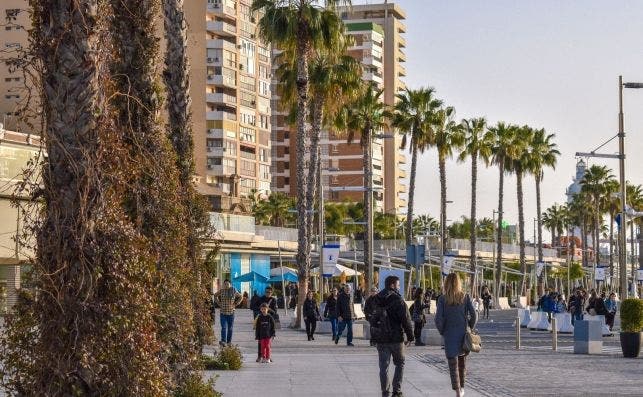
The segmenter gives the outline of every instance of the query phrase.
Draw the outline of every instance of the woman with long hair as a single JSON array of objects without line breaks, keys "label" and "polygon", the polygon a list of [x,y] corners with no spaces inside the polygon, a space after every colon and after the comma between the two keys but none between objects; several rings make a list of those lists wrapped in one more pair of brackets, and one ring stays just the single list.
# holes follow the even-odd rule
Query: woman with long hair
[{"label": "woman with long hair", "polygon": [[444,294],[439,297],[437,304],[437,312],[435,318],[436,327],[444,339],[444,348],[446,357],[448,362],[452,387],[456,392],[456,396],[460,397],[464,396],[464,391],[466,367],[466,363],[465,359],[468,352],[463,351],[463,344],[466,331],[468,326],[473,329],[477,321],[477,314],[473,307],[471,299],[463,290],[460,278],[455,273],[451,273],[447,277],[444,284]]},{"label": "woman with long hair", "polygon": [[421,340],[421,336],[422,330],[426,322],[426,318],[424,312],[425,309],[429,308],[429,305],[424,303],[424,292],[422,288],[415,289],[414,302],[411,306],[410,312],[412,320],[414,323],[414,328],[415,346],[426,346]]}]

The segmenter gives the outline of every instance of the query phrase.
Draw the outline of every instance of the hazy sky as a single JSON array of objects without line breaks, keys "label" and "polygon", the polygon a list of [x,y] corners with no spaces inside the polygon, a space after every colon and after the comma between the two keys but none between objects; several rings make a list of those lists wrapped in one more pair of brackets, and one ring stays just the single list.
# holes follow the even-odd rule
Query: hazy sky
[{"label": "hazy sky", "polygon": [[[543,210],[555,202],[565,202],[564,194],[575,170],[575,152],[593,150],[618,131],[618,75],[622,73],[625,81],[643,81],[643,1],[498,1],[397,0],[407,13],[406,84],[412,88],[429,85],[436,88],[439,97],[456,108],[458,119],[485,116],[491,125],[499,121],[528,125],[555,133],[561,154],[556,171],[546,171],[542,192]],[[643,90],[624,90],[624,103],[627,156],[626,169],[627,179],[639,184],[643,183]],[[436,152],[432,150],[423,156],[418,165],[416,200],[417,213],[428,213],[437,218],[439,213],[439,183]],[[448,207],[448,219],[455,220],[470,211],[470,164],[458,164],[453,160],[447,166],[448,199],[455,202]],[[478,216],[490,217],[497,206],[498,169],[480,167],[478,187]],[[515,177],[505,178],[505,215],[511,223],[517,221]],[[525,216],[528,232],[535,213],[535,190],[533,178],[528,177],[525,187]],[[593,159],[589,162],[609,165],[618,177],[618,160]],[[619,150],[616,139],[601,152],[614,153]],[[354,4],[368,3],[357,0]]]}]

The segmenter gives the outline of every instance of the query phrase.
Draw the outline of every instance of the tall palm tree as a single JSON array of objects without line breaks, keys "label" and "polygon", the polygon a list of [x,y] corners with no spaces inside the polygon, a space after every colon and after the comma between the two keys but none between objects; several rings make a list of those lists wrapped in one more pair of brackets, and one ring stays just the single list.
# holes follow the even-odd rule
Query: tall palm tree
[{"label": "tall palm tree", "polygon": [[603,204],[607,195],[607,188],[609,185],[609,181],[615,179],[609,168],[605,166],[593,165],[587,169],[587,170],[581,182],[581,191],[585,192],[592,199],[593,213],[593,231],[592,238],[594,245],[595,264],[597,267],[600,263],[600,228],[601,218],[605,205]]},{"label": "tall palm tree", "polygon": [[438,155],[438,163],[440,179],[440,196],[441,200],[440,213],[441,241],[440,260],[442,265],[444,258],[444,253],[447,247],[447,230],[446,226],[447,212],[446,206],[447,202],[446,169],[446,160],[452,157],[453,151],[458,149],[462,146],[464,139],[461,126],[454,121],[455,111],[454,107],[444,107],[437,112],[436,117],[433,143],[437,149]]},{"label": "tall palm tree", "polygon": [[306,146],[309,98],[309,60],[315,50],[325,48],[327,42],[333,45],[341,40],[343,33],[343,22],[337,14],[337,5],[350,4],[349,0],[326,0],[322,2],[315,0],[253,0],[251,10],[261,14],[258,24],[258,31],[261,38],[275,47],[284,50],[291,50],[296,61],[297,119],[296,147],[297,161],[297,186],[298,246],[296,258],[301,291],[300,290],[296,324],[299,326],[301,322],[301,310],[306,293],[311,265],[309,237],[312,233],[308,229],[307,214],[313,210],[306,205],[307,182],[305,171],[305,159],[310,151]]},{"label": "tall palm tree", "polygon": [[[555,135],[546,133],[544,129],[539,129],[534,131],[533,138],[529,150],[530,154],[528,163],[529,172],[534,176],[536,189],[537,228],[538,260],[541,263],[543,259],[542,238],[542,223],[541,200],[541,185],[544,175],[544,168],[547,167],[554,169],[556,165],[557,158],[561,153],[557,150],[557,146],[553,141]],[[539,283],[541,282],[542,278],[539,278]]]},{"label": "tall palm tree", "polygon": [[525,247],[525,231],[524,208],[523,178],[529,167],[530,155],[529,148],[534,135],[533,129],[527,126],[516,128],[513,142],[514,154],[509,160],[507,169],[516,175],[517,200],[518,208],[519,262],[522,273],[521,284],[521,293],[526,292],[526,287],[527,269]]},{"label": "tall palm tree", "polygon": [[391,115],[382,99],[383,89],[378,89],[374,83],[364,83],[361,94],[345,110],[343,117],[343,122],[348,132],[347,141],[350,145],[354,139],[356,133],[360,133],[360,144],[363,150],[364,188],[364,207],[367,213],[367,236],[364,240],[364,257],[368,270],[366,279],[369,289],[373,284],[373,261],[371,250],[372,241],[371,240],[373,224],[373,193],[372,148],[374,136],[378,134],[386,125]]},{"label": "tall palm tree", "polygon": [[434,128],[436,113],[442,102],[434,97],[435,90],[431,87],[413,90],[408,88],[396,95],[397,101],[394,107],[393,125],[399,129],[403,135],[402,148],[406,147],[407,139],[410,140],[409,149],[411,153],[411,170],[409,184],[408,204],[406,224],[406,246],[411,245],[413,236],[413,220],[415,185],[418,153],[422,153],[432,141],[434,137]]},{"label": "tall palm tree", "polygon": [[422,234],[428,234],[434,231],[439,230],[439,222],[434,218],[426,214],[424,214],[419,216],[413,220],[413,232],[415,235]]},{"label": "tall palm tree", "polygon": [[502,234],[503,212],[504,184],[504,178],[506,171],[506,167],[511,158],[515,157],[514,137],[516,132],[516,128],[503,122],[499,122],[494,126],[489,128],[489,132],[493,141],[492,152],[492,163],[498,166],[499,172],[498,218],[497,221],[497,246],[496,269],[496,284],[494,287],[494,293],[496,300],[499,296],[500,282],[502,274]]},{"label": "tall palm tree", "polygon": [[551,236],[551,243],[552,247],[559,245],[561,235],[565,229],[565,218],[566,216],[565,211],[566,211],[565,207],[555,203],[550,207],[545,210],[542,216],[542,223],[544,227],[550,230]]},{"label": "tall palm tree", "polygon": [[[643,207],[643,187],[640,185],[634,185],[626,182],[626,204],[636,211],[640,211]],[[629,223],[630,229],[630,236],[631,244],[630,248],[632,264],[632,275],[633,279],[636,279],[636,271],[637,267],[634,261],[635,247],[635,242],[636,236],[634,232],[634,227],[636,222],[638,221],[640,226],[641,219],[639,218],[637,219],[631,219]]]},{"label": "tall palm tree", "polygon": [[476,210],[477,200],[476,196],[477,192],[477,170],[479,157],[487,167],[491,156],[492,140],[490,135],[486,133],[486,118],[473,118],[471,119],[463,119],[461,124],[464,135],[464,146],[458,157],[458,161],[462,162],[469,158],[471,159],[471,210],[470,217],[471,221],[470,240],[470,266],[473,273],[470,279],[471,287],[473,291],[476,272],[476,251],[477,231]]}]

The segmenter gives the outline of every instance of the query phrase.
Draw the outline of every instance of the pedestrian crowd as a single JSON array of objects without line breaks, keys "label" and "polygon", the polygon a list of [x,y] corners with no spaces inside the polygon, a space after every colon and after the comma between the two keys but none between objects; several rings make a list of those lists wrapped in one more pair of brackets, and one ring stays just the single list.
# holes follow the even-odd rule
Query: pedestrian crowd
[{"label": "pedestrian crowd", "polygon": [[605,317],[605,321],[611,331],[613,327],[616,314],[618,310],[618,303],[616,293],[612,292],[607,293],[602,291],[599,296],[596,290],[592,289],[589,293],[583,288],[576,288],[567,301],[562,294],[552,290],[546,289],[544,293],[539,299],[537,305],[537,310],[542,311],[547,313],[549,318],[556,313],[570,313],[572,318],[572,324],[583,319],[585,315],[601,315]]}]

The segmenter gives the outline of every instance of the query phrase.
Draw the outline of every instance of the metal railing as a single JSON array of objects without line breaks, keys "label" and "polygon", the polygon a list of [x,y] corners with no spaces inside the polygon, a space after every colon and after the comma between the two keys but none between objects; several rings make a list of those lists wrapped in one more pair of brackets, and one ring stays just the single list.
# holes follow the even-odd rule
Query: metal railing
[{"label": "metal railing", "polygon": [[294,228],[290,228],[257,225],[255,228],[257,234],[263,236],[266,240],[281,241],[297,241],[298,235],[298,230]]}]

